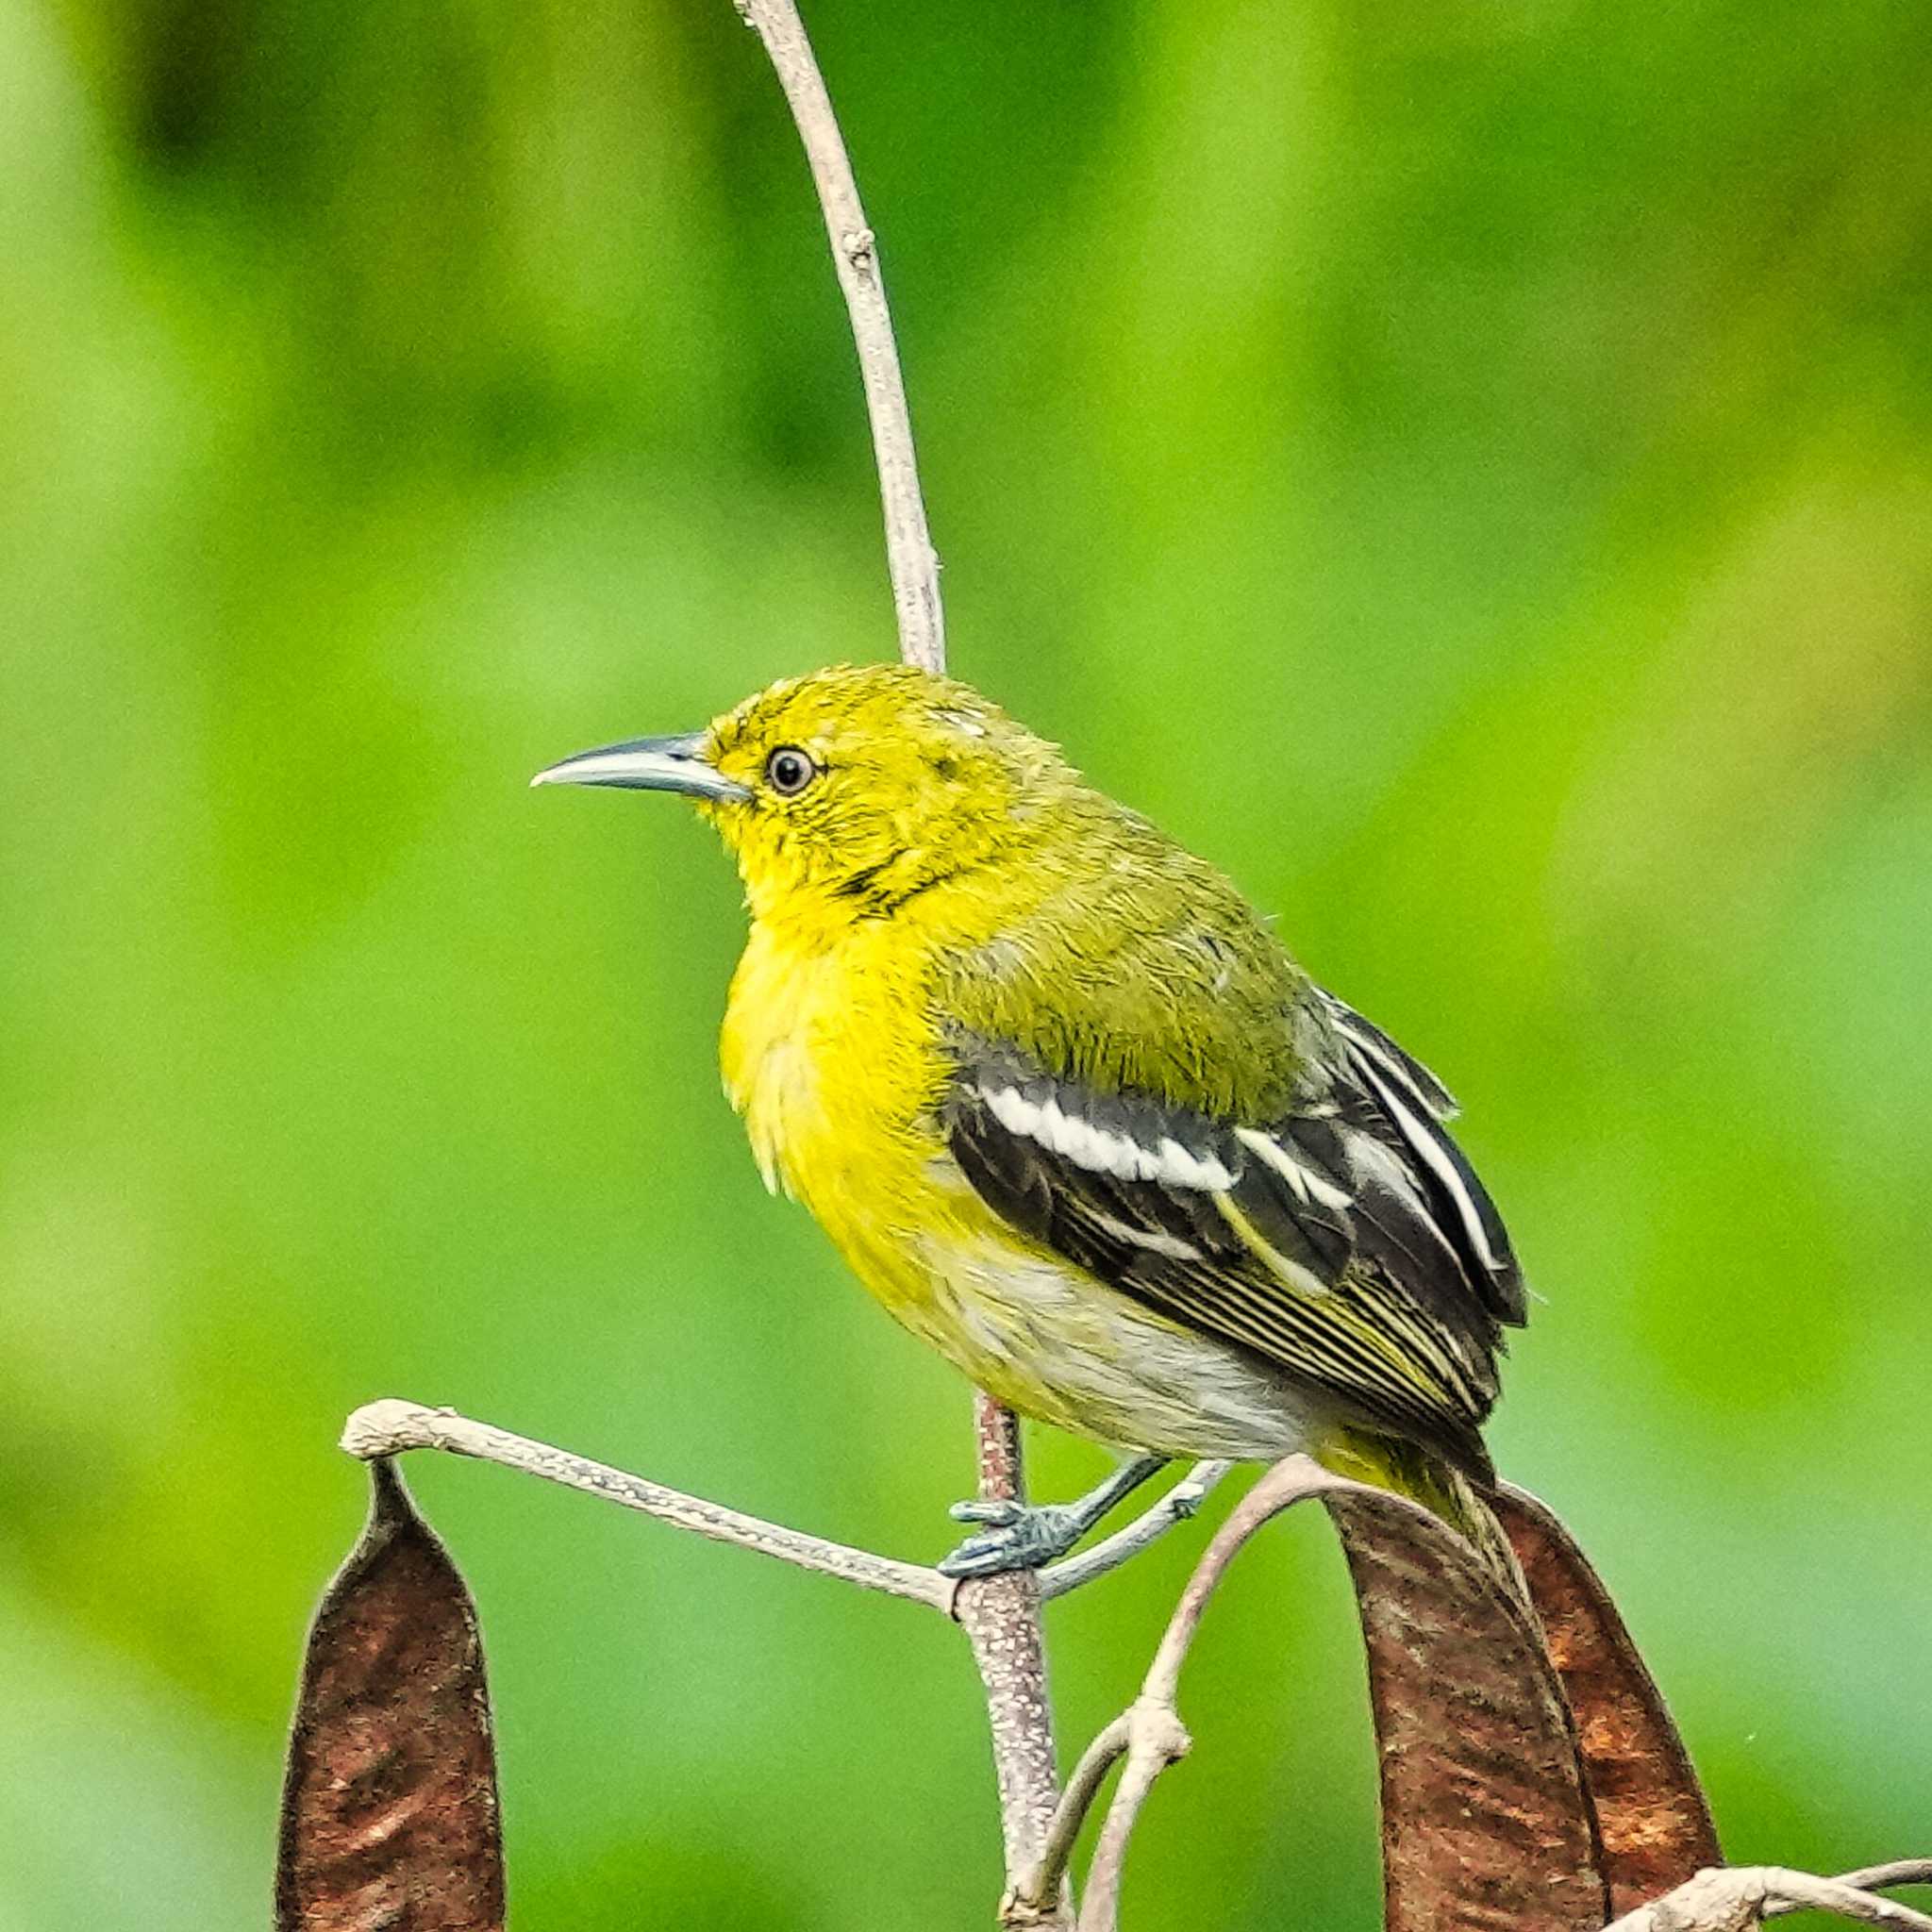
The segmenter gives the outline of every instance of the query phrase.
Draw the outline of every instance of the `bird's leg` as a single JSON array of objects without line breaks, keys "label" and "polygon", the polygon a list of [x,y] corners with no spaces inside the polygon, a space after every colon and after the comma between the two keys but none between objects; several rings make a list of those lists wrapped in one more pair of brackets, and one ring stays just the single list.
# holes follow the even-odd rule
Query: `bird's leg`
[{"label": "bird's leg", "polygon": [[951,1507],[950,1515],[958,1522],[983,1525],[938,1564],[941,1574],[954,1578],[978,1577],[1013,1570],[1036,1570],[1066,1554],[1119,1503],[1161,1470],[1169,1458],[1144,1454],[1124,1463],[1104,1481],[1070,1504],[1027,1506],[1011,1500],[961,1502]]}]

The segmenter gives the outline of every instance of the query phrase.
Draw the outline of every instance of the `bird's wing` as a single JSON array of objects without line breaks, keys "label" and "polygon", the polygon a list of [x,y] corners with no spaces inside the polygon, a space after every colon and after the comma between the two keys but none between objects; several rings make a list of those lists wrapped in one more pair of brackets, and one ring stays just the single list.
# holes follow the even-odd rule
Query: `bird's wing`
[{"label": "bird's wing", "polygon": [[1432,1076],[1337,1001],[1327,1008],[1337,1046],[1333,1063],[1307,1083],[1306,1100],[1280,1119],[1250,1124],[1219,1120],[1135,1092],[1107,1092],[1046,1071],[1012,1048],[974,1036],[955,1041],[955,1072],[941,1114],[951,1152],[974,1191],[1015,1229],[1163,1315],[1256,1354],[1357,1421],[1425,1443],[1479,1476],[1490,1471],[1478,1431],[1495,1398],[1501,1322],[1521,1320],[1521,1282],[1493,1206],[1440,1124],[1452,1103]]},{"label": "bird's wing", "polygon": [[1368,1099],[1371,1128],[1392,1126],[1413,1181],[1436,1225],[1455,1250],[1463,1277],[1497,1321],[1522,1326],[1527,1312],[1522,1274],[1506,1228],[1485,1188],[1444,1126],[1458,1111],[1452,1094],[1433,1074],[1375,1025],[1331,994],[1318,989],[1316,995],[1334,1025],[1344,1049],[1341,1084],[1346,1098],[1357,1104]]}]

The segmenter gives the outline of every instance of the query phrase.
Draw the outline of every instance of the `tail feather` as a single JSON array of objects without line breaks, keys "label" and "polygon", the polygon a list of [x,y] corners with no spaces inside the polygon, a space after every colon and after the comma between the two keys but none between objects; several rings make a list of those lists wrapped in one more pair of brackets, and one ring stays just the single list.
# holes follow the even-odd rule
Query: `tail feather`
[{"label": "tail feather", "polygon": [[1339,1430],[1316,1451],[1316,1458],[1333,1474],[1398,1494],[1428,1509],[1466,1541],[1487,1568],[1519,1603],[1528,1604],[1527,1586],[1508,1539],[1476,1482],[1459,1469],[1418,1444],[1356,1428]]}]

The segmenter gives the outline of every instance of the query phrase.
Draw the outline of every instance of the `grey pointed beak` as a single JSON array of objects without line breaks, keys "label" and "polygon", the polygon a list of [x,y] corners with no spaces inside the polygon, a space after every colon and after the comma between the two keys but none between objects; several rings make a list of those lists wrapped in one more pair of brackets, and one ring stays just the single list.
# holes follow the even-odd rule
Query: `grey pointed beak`
[{"label": "grey pointed beak", "polygon": [[739,802],[751,798],[750,791],[717,771],[703,756],[707,733],[694,733],[636,739],[580,753],[537,774],[531,785],[572,784],[674,791],[715,802]]}]

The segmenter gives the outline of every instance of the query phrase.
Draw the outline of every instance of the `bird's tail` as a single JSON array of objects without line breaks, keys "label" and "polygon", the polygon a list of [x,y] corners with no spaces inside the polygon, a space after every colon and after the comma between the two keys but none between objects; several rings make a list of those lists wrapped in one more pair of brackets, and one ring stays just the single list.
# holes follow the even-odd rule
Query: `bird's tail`
[{"label": "bird's tail", "polygon": [[1528,1602],[1525,1581],[1507,1537],[1478,1486],[1471,1477],[1440,1457],[1412,1442],[1352,1428],[1337,1431],[1317,1451],[1317,1459],[1331,1473],[1391,1491],[1424,1507],[1445,1523],[1472,1546],[1485,1566],[1519,1602]]}]

